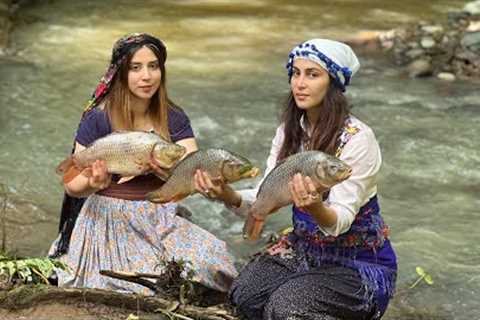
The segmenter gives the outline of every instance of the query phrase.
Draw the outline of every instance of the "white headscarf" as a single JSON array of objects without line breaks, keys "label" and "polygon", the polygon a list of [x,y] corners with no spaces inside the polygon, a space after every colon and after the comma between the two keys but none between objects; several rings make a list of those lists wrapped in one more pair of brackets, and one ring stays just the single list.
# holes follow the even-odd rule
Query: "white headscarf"
[{"label": "white headscarf", "polygon": [[313,39],[304,42],[293,48],[289,55],[288,62],[286,66],[288,72],[289,82],[293,73],[293,61],[296,59],[306,59],[311,60],[317,63],[328,72],[332,76],[339,87],[344,91],[346,86],[350,83],[350,80],[360,67],[360,64],[357,57],[351,48],[347,45],[341,42],[325,39]]}]

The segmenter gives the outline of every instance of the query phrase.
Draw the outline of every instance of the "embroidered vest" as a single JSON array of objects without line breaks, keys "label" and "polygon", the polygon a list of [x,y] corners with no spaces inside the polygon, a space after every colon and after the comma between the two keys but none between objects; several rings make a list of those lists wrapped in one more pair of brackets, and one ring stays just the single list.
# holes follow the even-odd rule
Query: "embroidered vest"
[{"label": "embroidered vest", "polygon": [[[371,249],[375,252],[377,248],[381,247],[388,238],[388,234],[389,228],[384,222],[380,214],[377,197],[373,196],[358,212],[350,228],[347,232],[336,237],[329,235],[325,235],[321,230],[311,215],[294,206],[293,209],[293,223],[294,229],[288,238],[294,242],[299,239],[306,240],[309,246],[320,247],[325,254],[329,251],[337,256],[340,248],[344,256],[353,257],[358,249]],[[336,152],[336,156],[339,157],[345,145],[355,134],[359,132],[359,128],[353,127],[350,118],[346,120],[344,129],[339,137],[339,146]],[[349,253],[350,249],[354,250]]]}]

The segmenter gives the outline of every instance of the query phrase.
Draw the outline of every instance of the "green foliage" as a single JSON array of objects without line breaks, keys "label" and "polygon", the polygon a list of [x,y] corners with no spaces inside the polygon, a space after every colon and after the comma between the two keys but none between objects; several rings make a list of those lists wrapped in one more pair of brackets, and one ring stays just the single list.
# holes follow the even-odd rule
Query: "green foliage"
[{"label": "green foliage", "polygon": [[429,285],[433,285],[434,282],[430,274],[429,274],[422,268],[418,266],[416,268],[416,272],[419,276],[419,278],[408,288],[412,289],[422,280],[423,280]]},{"label": "green foliage", "polygon": [[19,283],[17,282],[26,283],[48,283],[48,279],[53,273],[56,267],[65,271],[68,268],[65,264],[57,260],[48,258],[28,258],[18,259],[15,257],[10,257],[0,252],[0,276],[6,277],[9,283]]}]

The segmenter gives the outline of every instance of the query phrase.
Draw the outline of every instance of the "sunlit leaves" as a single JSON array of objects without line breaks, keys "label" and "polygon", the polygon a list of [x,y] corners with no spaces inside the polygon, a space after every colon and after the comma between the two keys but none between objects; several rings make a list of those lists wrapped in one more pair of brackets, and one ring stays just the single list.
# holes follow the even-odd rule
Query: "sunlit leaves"
[{"label": "sunlit leaves", "polygon": [[67,266],[60,261],[48,258],[30,258],[18,259],[7,256],[3,254],[0,254],[0,276],[6,276],[9,282],[36,283],[48,283],[48,278],[52,276],[56,268],[66,270]]}]

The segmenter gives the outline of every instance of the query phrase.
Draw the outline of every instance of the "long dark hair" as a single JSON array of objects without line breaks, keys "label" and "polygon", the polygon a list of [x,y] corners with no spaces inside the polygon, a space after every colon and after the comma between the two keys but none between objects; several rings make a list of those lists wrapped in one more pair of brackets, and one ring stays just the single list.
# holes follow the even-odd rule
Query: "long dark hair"
[{"label": "long dark hair", "polygon": [[345,96],[331,78],[330,83],[322,102],[320,115],[313,129],[310,140],[301,126],[301,118],[307,115],[305,111],[297,107],[291,90],[286,100],[280,121],[284,124],[284,140],[277,161],[280,161],[293,154],[298,152],[302,144],[309,150],[318,150],[329,154],[334,155],[338,146],[338,138],[344,125],[346,119],[350,113],[350,106]]},{"label": "long dark hair", "polygon": [[114,130],[133,130],[134,116],[130,106],[130,92],[128,86],[128,78],[129,66],[134,54],[142,47],[147,47],[153,51],[158,60],[161,73],[161,77],[160,86],[157,92],[152,96],[148,110],[149,115],[157,132],[166,140],[170,140],[170,136],[168,128],[168,107],[174,107],[178,108],[168,97],[166,89],[166,79],[165,58],[163,55],[163,51],[159,51],[156,46],[148,44],[132,48],[127,54],[127,58],[121,64],[118,72],[113,80],[112,88],[106,98],[106,109],[111,121]]}]

